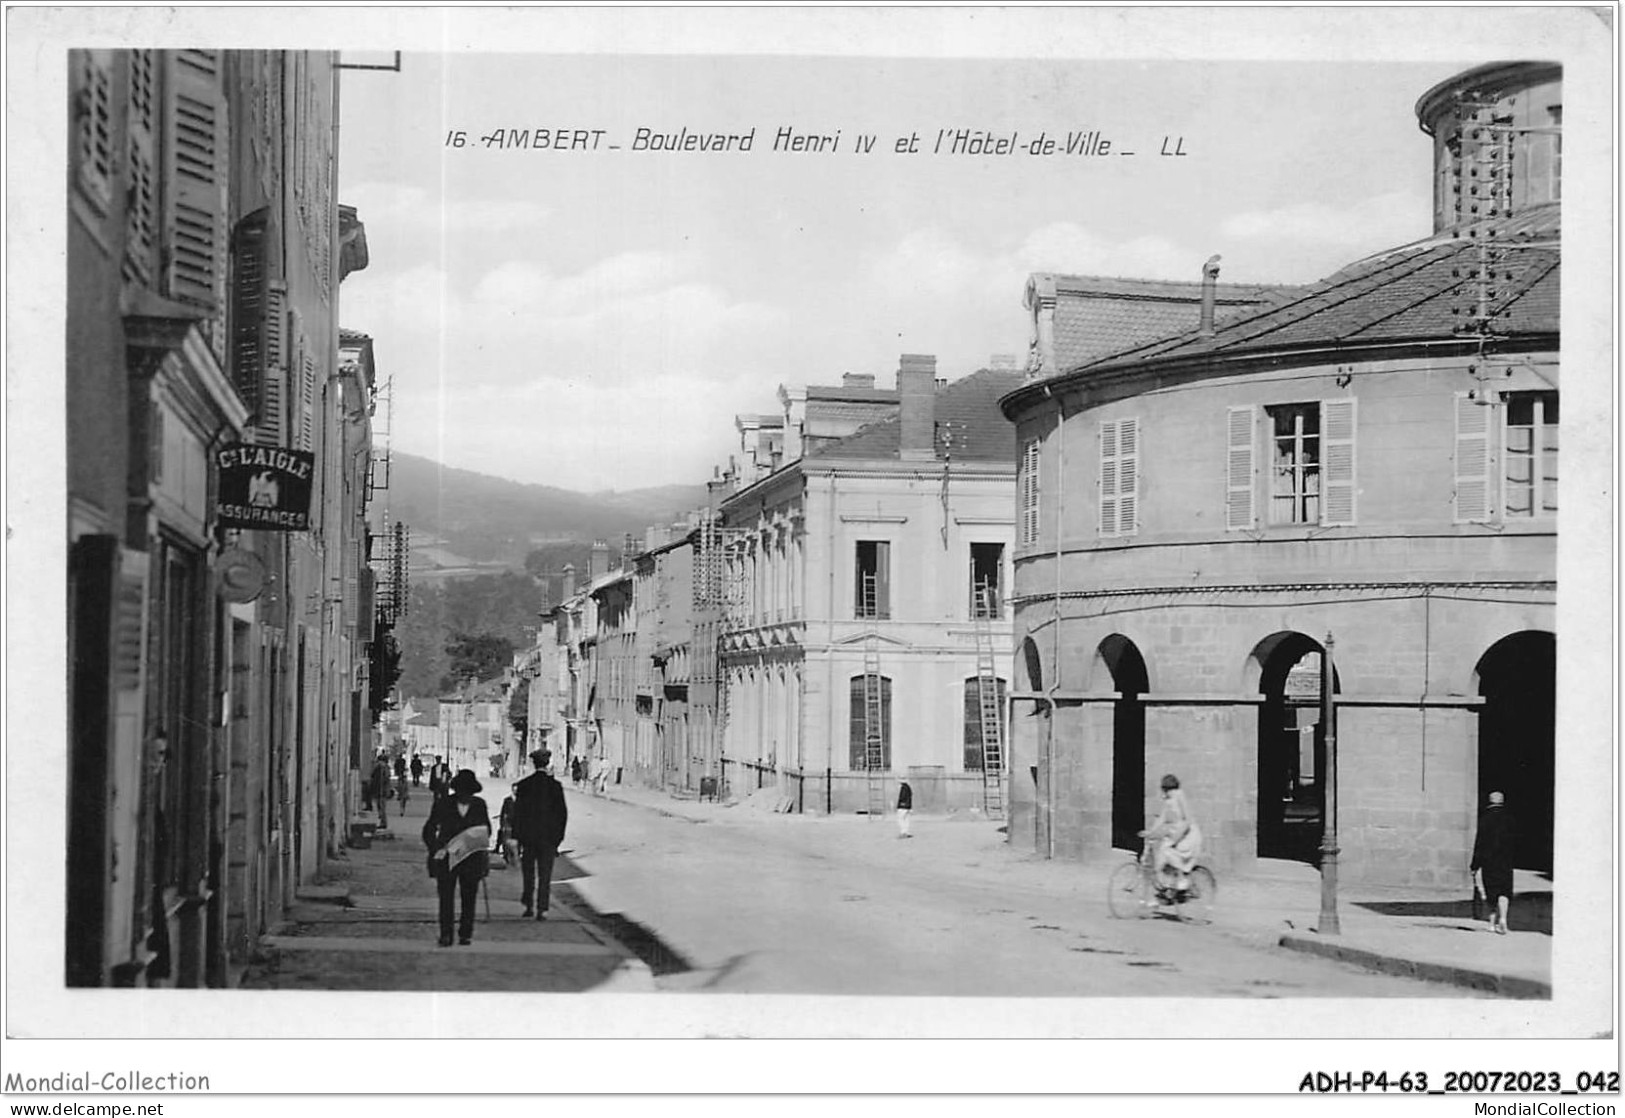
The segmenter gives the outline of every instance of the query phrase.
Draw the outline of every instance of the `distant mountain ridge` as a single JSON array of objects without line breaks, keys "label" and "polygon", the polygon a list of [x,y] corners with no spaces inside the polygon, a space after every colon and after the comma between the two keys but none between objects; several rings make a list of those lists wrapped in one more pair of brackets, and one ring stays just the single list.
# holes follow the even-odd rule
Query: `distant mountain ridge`
[{"label": "distant mountain ridge", "polygon": [[390,518],[406,523],[412,532],[414,575],[431,571],[523,569],[526,554],[550,543],[607,539],[618,553],[622,537],[629,532],[641,540],[646,528],[686,519],[688,512],[705,505],[706,485],[674,485],[620,492],[585,493],[549,486],[522,483],[472,471],[449,467],[424,457],[392,451],[387,499]]}]

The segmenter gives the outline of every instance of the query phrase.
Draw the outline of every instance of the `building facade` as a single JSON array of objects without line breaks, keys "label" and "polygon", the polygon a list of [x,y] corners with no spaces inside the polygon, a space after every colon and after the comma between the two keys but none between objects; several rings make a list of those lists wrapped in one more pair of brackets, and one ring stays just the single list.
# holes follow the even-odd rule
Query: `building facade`
[{"label": "building facade", "polygon": [[[365,695],[364,528],[357,547],[357,502],[367,474],[345,449],[365,445],[367,383],[338,362],[338,286],[346,272],[366,263],[358,220],[341,233],[334,140],[340,84],[336,54],[311,52],[92,50],[69,53],[67,372],[69,727],[66,982],[70,985],[221,985],[335,847],[350,811],[358,695]],[[260,461],[243,502],[239,466]]]},{"label": "building facade", "polygon": [[[1009,664],[1010,650],[1006,603],[1012,531],[1013,433],[994,405],[998,396],[1021,381],[1017,372],[985,370],[949,385],[938,384],[933,357],[904,355],[890,418],[855,426],[846,436],[809,441],[792,410],[782,438],[799,456],[729,494],[719,503],[722,618],[715,638],[721,775],[735,796],[768,788],[794,810],[828,812],[871,810],[866,688],[878,691],[882,766],[894,798],[896,776],[909,774],[920,810],[980,810],[983,800],[981,721],[972,716],[980,636],[996,663]],[[873,406],[876,391],[864,384],[862,406]],[[786,395],[788,408],[816,395],[810,388],[805,397]],[[977,587],[991,591],[979,606]]]},{"label": "building facade", "polygon": [[1504,791],[1523,828],[1522,866],[1551,870],[1559,399],[1557,136],[1561,94],[1554,66],[1502,65],[1472,70],[1426,94],[1417,110],[1441,157],[1441,206],[1433,236],[1357,262],[1314,286],[1218,317],[1211,285],[1188,331],[1033,378],[1001,401],[1017,428],[1020,451],[1015,579],[1016,701],[1013,771],[1011,841],[1050,856],[1090,859],[1137,846],[1162,772],[1178,773],[1198,813],[1214,864],[1244,869],[1266,858],[1318,861],[1327,816],[1325,731],[1316,704],[1324,662],[1331,660],[1337,724],[1337,833],[1343,874],[1366,883],[1463,889],[1476,812],[1490,790]]}]

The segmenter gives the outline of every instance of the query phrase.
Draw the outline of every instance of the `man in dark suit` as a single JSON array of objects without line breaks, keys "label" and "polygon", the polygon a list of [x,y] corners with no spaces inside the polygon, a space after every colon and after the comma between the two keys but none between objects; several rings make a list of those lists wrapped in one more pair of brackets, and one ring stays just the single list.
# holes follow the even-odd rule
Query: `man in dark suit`
[{"label": "man in dark suit", "polygon": [[523,916],[545,920],[550,898],[551,875],[558,849],[564,837],[567,821],[567,810],[561,784],[547,771],[551,758],[549,751],[539,750],[530,755],[536,771],[514,785],[513,831],[521,850]]}]

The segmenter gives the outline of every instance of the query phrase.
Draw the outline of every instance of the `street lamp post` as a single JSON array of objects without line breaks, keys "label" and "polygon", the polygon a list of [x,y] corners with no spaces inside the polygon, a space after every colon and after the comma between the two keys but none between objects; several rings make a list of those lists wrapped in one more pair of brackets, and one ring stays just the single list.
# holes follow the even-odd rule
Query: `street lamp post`
[{"label": "street lamp post", "polygon": [[1337,907],[1337,875],[1339,848],[1336,825],[1337,815],[1337,753],[1336,714],[1333,693],[1334,688],[1333,637],[1328,631],[1322,657],[1320,691],[1321,723],[1325,745],[1323,823],[1323,835],[1320,848],[1321,858],[1321,904],[1318,927],[1320,934],[1340,935],[1340,925]]}]

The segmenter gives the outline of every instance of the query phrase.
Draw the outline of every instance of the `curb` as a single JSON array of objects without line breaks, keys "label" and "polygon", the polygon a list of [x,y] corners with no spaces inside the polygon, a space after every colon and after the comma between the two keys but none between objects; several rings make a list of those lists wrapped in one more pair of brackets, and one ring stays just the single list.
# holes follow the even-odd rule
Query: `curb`
[{"label": "curb", "polygon": [[295,891],[295,901],[310,904],[328,904],[351,908],[351,887],[347,885],[307,885],[298,887]]},{"label": "curb", "polygon": [[1286,933],[1279,938],[1279,945],[1283,948],[1336,959],[1386,974],[1445,983],[1488,992],[1506,997],[1524,999],[1549,999],[1553,996],[1550,984],[1538,980],[1450,964],[1408,959],[1298,933]]}]

